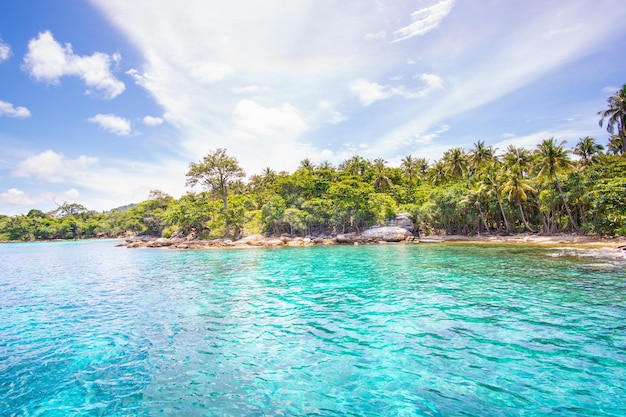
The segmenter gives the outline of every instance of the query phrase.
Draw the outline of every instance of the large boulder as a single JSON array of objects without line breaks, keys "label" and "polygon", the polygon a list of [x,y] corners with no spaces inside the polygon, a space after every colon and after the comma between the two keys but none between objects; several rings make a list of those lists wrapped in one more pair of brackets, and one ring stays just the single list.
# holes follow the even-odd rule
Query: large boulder
[{"label": "large boulder", "polygon": [[385,226],[383,227],[378,227],[365,230],[362,234],[362,238],[368,241],[398,242],[406,240],[409,238],[413,237],[412,233],[404,228],[395,226]]},{"label": "large boulder", "polygon": [[412,233],[416,230],[415,225],[412,219],[412,216],[408,213],[402,213],[395,215],[394,219],[389,222],[390,226],[400,227]]}]

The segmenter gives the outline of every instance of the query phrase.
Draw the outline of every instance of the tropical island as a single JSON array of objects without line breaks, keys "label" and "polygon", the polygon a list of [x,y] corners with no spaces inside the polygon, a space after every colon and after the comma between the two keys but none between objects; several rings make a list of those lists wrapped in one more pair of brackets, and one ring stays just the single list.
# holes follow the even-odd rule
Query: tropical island
[{"label": "tropical island", "polygon": [[383,226],[406,230],[405,236],[394,235],[392,241],[438,236],[499,236],[572,234],[576,236],[596,236],[613,237],[626,235],[626,90],[625,86],[609,98],[607,110],[599,112],[601,127],[605,122],[610,136],[606,147],[591,137],[581,137],[573,149],[565,149],[565,143],[554,138],[545,139],[533,149],[511,146],[504,150],[495,149],[479,139],[469,151],[456,147],[448,150],[433,164],[423,158],[407,155],[399,166],[391,166],[383,159],[367,159],[356,155],[335,166],[327,161],[316,165],[306,158],[293,173],[275,171],[269,167],[245,180],[245,172],[236,159],[221,148],[190,164],[186,184],[193,189],[178,199],[154,189],[145,201],[106,212],[91,211],[78,203],[64,203],[50,213],[32,208],[26,215],[0,216],[0,241],[33,241],[37,240],[136,237],[129,240],[130,244],[181,247],[229,246],[235,239],[250,245],[280,246],[293,241],[302,244],[356,243],[383,240],[375,233],[364,239],[364,231]]}]

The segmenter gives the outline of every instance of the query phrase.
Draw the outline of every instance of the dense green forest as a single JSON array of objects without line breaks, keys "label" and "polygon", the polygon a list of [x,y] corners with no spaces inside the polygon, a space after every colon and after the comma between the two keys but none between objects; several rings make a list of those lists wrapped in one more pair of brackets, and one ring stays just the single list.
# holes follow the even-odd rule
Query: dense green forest
[{"label": "dense green forest", "polygon": [[146,201],[103,213],[91,211],[76,203],[66,203],[47,213],[33,209],[25,215],[0,216],[0,240],[72,239],[143,234],[166,237],[193,234],[199,238],[236,237],[258,233],[300,235],[328,235],[353,231],[357,233],[368,227],[384,223],[398,213],[410,213],[423,233],[469,234],[534,232],[545,233],[571,232],[626,236],[626,86],[608,99],[608,109],[599,113],[601,126],[606,122],[610,138],[606,148],[590,137],[581,138],[573,149],[564,149],[564,143],[552,138],[546,139],[533,149],[512,146],[499,151],[478,140],[470,150],[455,148],[447,150],[440,160],[430,163],[422,157],[406,156],[396,168],[381,159],[369,160],[356,155],[336,166],[326,162],[315,165],[305,158],[294,173],[276,172],[270,168],[245,180],[245,173],[236,158],[228,155],[225,149],[218,149],[190,166],[186,182],[196,190],[176,199],[157,190],[152,191]]}]

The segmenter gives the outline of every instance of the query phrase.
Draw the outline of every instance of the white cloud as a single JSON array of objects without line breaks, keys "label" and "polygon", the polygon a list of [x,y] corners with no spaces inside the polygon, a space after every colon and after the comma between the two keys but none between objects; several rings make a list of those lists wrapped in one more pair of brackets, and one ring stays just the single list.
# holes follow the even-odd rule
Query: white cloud
[{"label": "white cloud", "polygon": [[444,83],[442,78],[435,74],[420,74],[414,77],[419,79],[424,82],[424,86],[417,89],[409,89],[404,86],[393,87],[381,85],[375,82],[371,82],[364,79],[357,79],[349,84],[349,88],[353,95],[355,95],[364,106],[368,106],[376,101],[388,99],[397,96],[403,97],[407,99],[412,99],[423,98],[432,92],[438,90],[443,89]]},{"label": "white cloud", "polygon": [[40,206],[41,204],[45,204],[50,207],[60,201],[77,201],[81,197],[81,193],[77,189],[73,188],[64,191],[54,192],[29,193],[17,188],[11,188],[4,192],[0,193],[0,204],[11,206],[21,206],[25,212],[36,206]]},{"label": "white cloud", "polygon": [[246,136],[256,138],[260,136],[265,137],[278,137],[283,136],[292,137],[296,136],[302,132],[308,127],[295,107],[287,103],[284,104],[280,107],[264,107],[252,100],[246,100],[239,101],[235,107],[233,112],[236,119],[236,130],[240,132],[244,132]]},{"label": "white cloud", "polygon": [[30,157],[19,163],[17,167],[12,173],[12,177],[23,178],[34,178],[45,182],[54,183],[59,183],[69,179],[75,180],[79,177],[84,176],[86,169],[97,163],[98,159],[94,157],[90,157],[83,155],[76,159],[67,159],[62,153],[58,153],[51,150],[47,150],[38,155]]},{"label": "white cloud", "polygon": [[30,112],[27,108],[19,106],[15,107],[10,103],[0,100],[0,116],[5,116],[17,118],[27,118],[31,116]]},{"label": "white cloud", "polygon": [[99,95],[106,99],[111,99],[122,93],[125,89],[125,85],[114,76],[111,71],[111,66],[117,64],[122,57],[117,53],[110,55],[98,52],[88,56],[81,56],[74,54],[71,44],[67,43],[63,46],[56,41],[50,31],[39,33],[37,38],[31,39],[28,45],[28,51],[24,59],[24,68],[36,81],[45,81],[55,84],[59,83],[60,78],[64,76],[75,76],[81,78],[88,87],[87,93]]},{"label": "white cloud", "polygon": [[11,55],[11,49],[9,45],[3,42],[1,38],[0,39],[0,63],[4,61],[8,60]]},{"label": "white cloud", "polygon": [[349,84],[349,89],[359,100],[364,106],[368,106],[376,101],[388,99],[394,95],[387,86],[383,86],[375,82],[371,82],[364,79],[357,79]]},{"label": "white cloud", "polygon": [[190,69],[190,74],[197,80],[204,83],[212,84],[225,78],[233,72],[232,68],[227,64],[219,62],[211,62],[208,61],[204,62],[199,62],[192,65]]},{"label": "white cloud", "polygon": [[334,125],[342,122],[348,119],[343,114],[336,110],[333,104],[329,101],[324,100],[319,103],[319,107],[328,115],[325,121],[325,123]]},{"label": "white cloud", "polygon": [[[196,160],[217,147],[225,147],[250,172],[269,165],[279,169],[294,169],[301,154],[312,159],[327,151],[339,155],[347,137],[356,137],[383,158],[405,152],[455,117],[455,129],[467,135],[460,124],[475,119],[471,115],[513,92],[520,92],[510,113],[532,118],[537,107],[527,103],[544,99],[547,93],[536,89],[549,73],[556,77],[572,63],[586,59],[625,35],[622,23],[626,17],[626,8],[607,15],[602,12],[616,0],[598,0],[598,4],[575,2],[565,7],[557,2],[530,0],[511,5],[506,2],[463,2],[427,0],[398,2],[347,0],[338,7],[331,2],[270,0],[261,4],[247,1],[173,3],[166,0],[91,0],[95,6],[145,58],[145,62],[128,72],[163,107],[163,119],[179,130],[177,148],[186,160]],[[333,117],[332,110],[319,106],[322,101],[332,102],[345,118],[340,124],[332,125],[342,117]],[[298,110],[275,122],[274,115],[285,113],[284,102]],[[446,145],[451,139],[442,135],[427,146]],[[491,126],[502,123],[502,119],[484,123]],[[510,125],[494,131],[515,131]],[[582,113],[571,107],[564,114]],[[289,128],[289,117],[293,118],[296,128]],[[490,138],[478,130],[475,137]],[[180,30],[180,21],[185,21],[185,30]],[[384,39],[393,43],[364,40]]]},{"label": "white cloud", "polygon": [[386,31],[382,30],[374,33],[367,33],[364,37],[364,39],[370,41],[380,39],[385,39],[386,37]]},{"label": "white cloud", "polygon": [[10,205],[22,205],[27,206],[36,204],[38,201],[38,199],[32,197],[23,191],[16,188],[11,188],[4,192],[0,193],[0,203]]},{"label": "white cloud", "polygon": [[[153,126],[158,126],[162,124],[164,120],[160,117],[149,116],[145,116],[142,120],[143,123],[148,126],[155,127]],[[130,131],[130,127],[129,125],[129,129]]]},{"label": "white cloud", "polygon": [[97,124],[103,129],[120,136],[126,136],[130,135],[131,131],[131,124],[129,120],[112,114],[98,114],[86,120],[89,122]]},{"label": "white cloud", "polygon": [[395,39],[393,42],[401,41],[416,36],[423,35],[432,30],[437,28],[441,22],[452,10],[456,0],[440,0],[427,7],[418,10],[412,13],[411,16],[412,23],[409,25],[398,30],[393,33]]},{"label": "white cloud", "polygon": [[241,87],[237,87],[233,89],[233,93],[236,94],[254,94],[267,93],[271,91],[271,87],[267,86],[250,85],[250,86]]}]

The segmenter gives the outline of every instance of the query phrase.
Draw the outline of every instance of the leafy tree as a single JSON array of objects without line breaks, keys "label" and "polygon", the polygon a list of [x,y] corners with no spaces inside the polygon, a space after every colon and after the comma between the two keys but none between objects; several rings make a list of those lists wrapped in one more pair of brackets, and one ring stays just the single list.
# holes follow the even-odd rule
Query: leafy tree
[{"label": "leafy tree", "polygon": [[263,206],[261,211],[262,215],[262,219],[265,225],[266,229],[272,230],[274,234],[278,234],[280,230],[280,221],[286,208],[286,204],[284,199],[278,195],[273,195],[265,205]]},{"label": "leafy tree", "polygon": [[[245,173],[239,164],[236,158],[230,157],[226,154],[226,149],[218,148],[216,151],[208,154],[198,163],[191,163],[189,171],[186,175],[188,178],[186,184],[189,186],[194,186],[200,184],[209,191],[216,194],[223,201],[223,211],[228,210],[228,191],[230,186],[240,178],[244,177]],[[225,235],[230,234],[229,227],[228,218],[226,215],[225,220]]]}]

